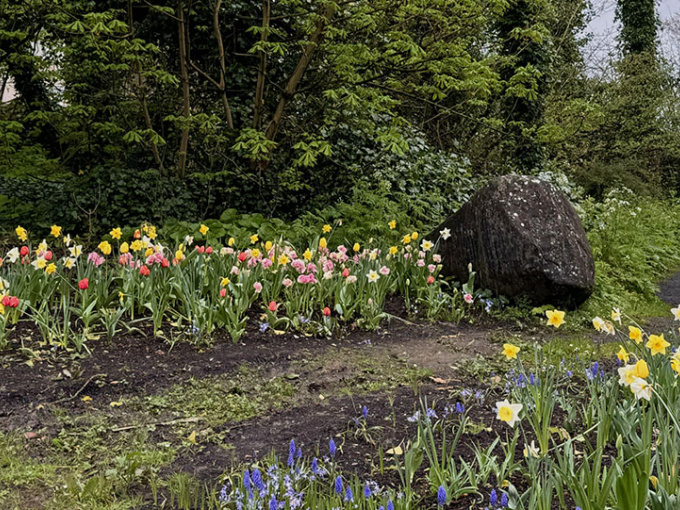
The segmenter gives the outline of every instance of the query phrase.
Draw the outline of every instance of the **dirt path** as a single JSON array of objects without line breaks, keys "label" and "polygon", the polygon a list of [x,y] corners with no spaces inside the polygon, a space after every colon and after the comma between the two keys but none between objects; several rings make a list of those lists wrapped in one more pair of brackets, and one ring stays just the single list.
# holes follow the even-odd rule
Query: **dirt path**
[{"label": "dirt path", "polygon": [[663,282],[660,286],[659,292],[658,294],[661,299],[670,305],[677,306],[680,304],[680,271]]}]

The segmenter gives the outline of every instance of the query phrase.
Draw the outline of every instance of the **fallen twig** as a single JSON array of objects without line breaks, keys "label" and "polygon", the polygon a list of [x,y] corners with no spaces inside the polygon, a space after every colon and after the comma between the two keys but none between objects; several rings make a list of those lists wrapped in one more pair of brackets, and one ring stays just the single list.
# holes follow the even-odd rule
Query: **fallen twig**
[{"label": "fallen twig", "polygon": [[90,377],[80,389],[74,394],[69,397],[66,397],[50,403],[48,404],[56,404],[72,400],[76,398],[93,380],[97,378],[106,377],[108,374],[99,373],[101,374],[96,374]]}]

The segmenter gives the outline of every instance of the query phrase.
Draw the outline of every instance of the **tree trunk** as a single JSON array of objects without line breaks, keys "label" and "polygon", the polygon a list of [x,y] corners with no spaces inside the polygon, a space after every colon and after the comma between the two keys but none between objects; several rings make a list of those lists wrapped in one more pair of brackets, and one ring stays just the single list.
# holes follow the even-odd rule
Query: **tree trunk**
[{"label": "tree trunk", "polygon": [[190,92],[188,66],[188,61],[186,31],[185,13],[181,1],[178,4],[176,15],[178,22],[179,50],[180,72],[180,79],[182,86],[182,116],[185,120],[181,133],[177,167],[177,175],[181,178],[185,177],[187,156],[189,140],[189,128],[186,122],[190,116]]},{"label": "tree trunk", "polygon": [[[135,79],[139,96],[138,96],[146,128],[153,131],[153,128],[148,108],[146,97],[146,92],[143,85],[141,65],[138,60],[134,60],[134,69]],[[158,166],[161,173],[163,172],[163,164],[158,149],[157,144],[151,139],[150,144],[155,164]],[[129,34],[133,37],[133,24],[134,22],[132,10],[132,0],[128,0],[128,18]]]},{"label": "tree trunk", "polygon": [[[335,4],[329,4],[322,15],[317,22],[315,30],[311,35],[303,50],[302,54],[294,71],[281,95],[274,114],[265,131],[265,135],[268,140],[274,141],[283,118],[284,112],[286,107],[296,94],[297,88],[303,78],[308,66],[313,58],[315,53],[322,41],[325,29],[335,13]],[[269,163],[269,159],[260,161],[260,171],[265,170]]]},{"label": "tree trunk", "polygon": [[222,0],[217,0],[214,10],[213,25],[219,53],[220,63],[220,78],[219,87],[221,91],[221,98],[225,114],[227,124],[230,129],[234,128],[233,119],[226,92],[226,67],[224,47],[219,24],[219,10],[221,6]]},{"label": "tree trunk", "polygon": [[[267,59],[267,55],[265,51],[259,51],[259,60],[258,75],[256,87],[253,122],[253,127],[259,130],[261,127],[262,115],[262,111],[264,104],[264,97],[265,83]],[[268,32],[271,13],[271,7],[270,0],[262,0],[262,26],[263,30],[261,36],[261,41],[266,43],[268,36]]]}]

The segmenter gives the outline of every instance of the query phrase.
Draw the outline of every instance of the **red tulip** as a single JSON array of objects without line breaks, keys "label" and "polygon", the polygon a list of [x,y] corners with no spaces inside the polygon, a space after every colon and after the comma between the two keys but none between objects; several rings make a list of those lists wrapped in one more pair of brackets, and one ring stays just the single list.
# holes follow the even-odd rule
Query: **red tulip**
[{"label": "red tulip", "polygon": [[5,307],[9,307],[10,305],[11,300],[10,296],[4,296],[2,299],[1,304]]},{"label": "red tulip", "polygon": [[19,304],[19,300],[18,297],[14,296],[12,296],[9,301],[9,307],[12,308],[17,308]]},{"label": "red tulip", "polygon": [[270,312],[274,312],[276,311],[278,306],[276,302],[275,301],[271,301],[268,306],[268,308]]},{"label": "red tulip", "polygon": [[150,270],[146,265],[142,265],[139,270],[140,275],[145,276],[149,276],[150,274]]},{"label": "red tulip", "polygon": [[213,250],[214,249],[210,246],[209,246],[205,249],[205,253],[209,255],[212,254]]},{"label": "red tulip", "polygon": [[350,275],[350,270],[347,268],[345,268],[342,273],[342,275],[345,279],[346,278]]},{"label": "red tulip", "polygon": [[331,311],[329,307],[324,307],[322,312],[325,317],[329,317],[331,315]]},{"label": "red tulip", "polygon": [[43,258],[47,261],[51,261],[53,257],[53,252],[49,250],[48,250],[43,254]]},{"label": "red tulip", "polygon": [[30,251],[28,247],[26,246],[22,246],[20,250],[20,253],[21,257],[25,257],[29,255]]},{"label": "red tulip", "polygon": [[433,284],[435,280],[435,278],[431,275],[429,275],[427,279],[427,284]]},{"label": "red tulip", "polygon": [[169,266],[169,261],[168,259],[164,257],[161,262],[161,266],[164,268],[170,267]]},{"label": "red tulip", "polygon": [[247,258],[247,254],[244,252],[240,252],[238,256],[238,260],[241,262],[244,262]]},{"label": "red tulip", "polygon": [[220,289],[219,293],[222,298],[226,297],[227,292],[226,288],[221,288],[223,289]]},{"label": "red tulip", "polygon": [[203,254],[205,251],[205,247],[203,246],[198,246],[196,249],[199,254]]},{"label": "red tulip", "polygon": [[84,290],[88,289],[89,285],[89,281],[88,278],[84,278],[78,282],[78,287],[80,290]]},{"label": "red tulip", "polygon": [[134,238],[136,239],[140,239],[141,237],[141,233],[139,229],[136,229],[134,233]]}]

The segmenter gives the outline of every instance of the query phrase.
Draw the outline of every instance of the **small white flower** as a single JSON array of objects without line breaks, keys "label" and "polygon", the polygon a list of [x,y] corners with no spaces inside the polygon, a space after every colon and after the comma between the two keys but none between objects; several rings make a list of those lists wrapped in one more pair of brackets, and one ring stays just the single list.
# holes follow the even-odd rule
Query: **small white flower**
[{"label": "small white flower", "polygon": [[367,277],[370,283],[375,283],[380,277],[380,275],[375,270],[371,270],[367,275]]},{"label": "small white flower", "polygon": [[449,228],[444,228],[444,229],[440,231],[440,235],[443,240],[446,240],[451,237],[451,232]]}]

